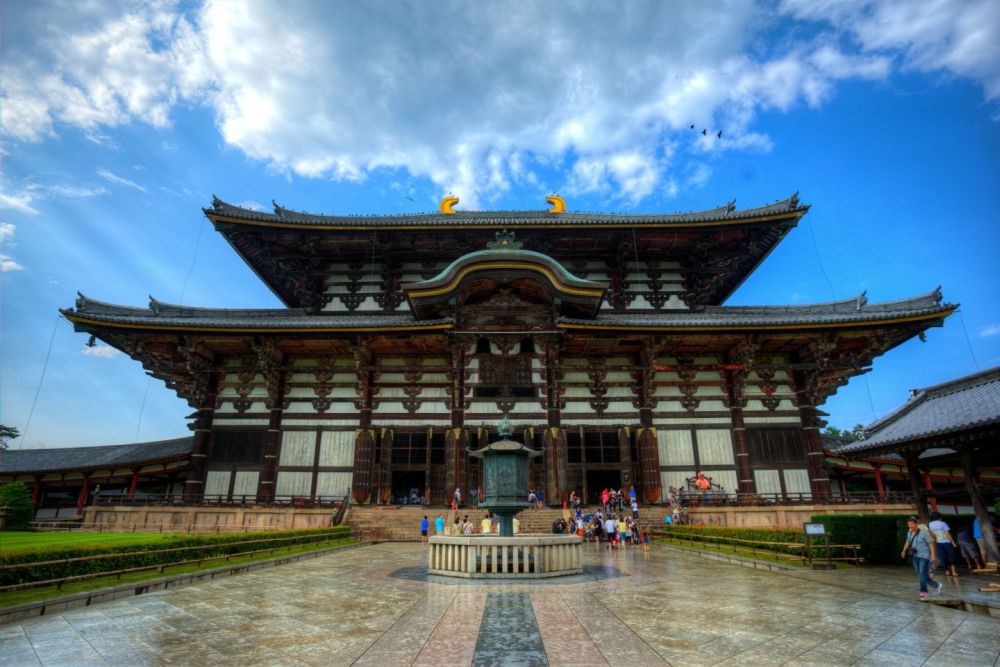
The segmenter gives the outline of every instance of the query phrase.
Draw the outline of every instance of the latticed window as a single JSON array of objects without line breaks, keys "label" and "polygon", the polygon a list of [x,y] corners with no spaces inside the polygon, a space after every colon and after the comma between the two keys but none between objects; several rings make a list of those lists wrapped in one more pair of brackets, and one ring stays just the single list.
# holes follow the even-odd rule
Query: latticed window
[{"label": "latticed window", "polygon": [[530,358],[522,355],[504,357],[491,355],[480,360],[480,371],[481,377],[480,384],[488,386],[506,386],[532,385]]},{"label": "latticed window", "polygon": [[217,464],[238,465],[260,464],[263,460],[264,447],[266,431],[215,431],[213,437],[209,462]]},{"label": "latticed window", "polygon": [[392,464],[426,464],[428,443],[426,431],[410,432],[396,432],[392,448]]},{"label": "latticed window", "polygon": [[619,463],[621,459],[618,431],[611,432],[586,430],[584,438],[584,455],[587,463]]},{"label": "latticed window", "polygon": [[756,465],[802,464],[805,459],[801,430],[794,428],[756,428],[746,430],[749,436],[752,460]]}]

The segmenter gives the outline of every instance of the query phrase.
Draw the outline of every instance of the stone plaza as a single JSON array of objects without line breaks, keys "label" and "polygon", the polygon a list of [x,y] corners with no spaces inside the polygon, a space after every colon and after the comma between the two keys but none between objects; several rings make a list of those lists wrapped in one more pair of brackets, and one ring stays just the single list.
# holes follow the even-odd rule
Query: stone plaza
[{"label": "stone plaza", "polygon": [[[869,568],[832,571],[763,571],[717,562],[662,546],[611,552],[591,544],[584,545],[583,575],[526,583],[450,580],[426,575],[427,548],[415,543],[384,543],[354,548],[276,568],[39,617],[0,628],[0,665],[318,665],[755,665],[1000,665],[1000,620],[916,600],[916,579],[907,568]],[[978,584],[967,577],[947,581],[941,600],[973,592]]]}]

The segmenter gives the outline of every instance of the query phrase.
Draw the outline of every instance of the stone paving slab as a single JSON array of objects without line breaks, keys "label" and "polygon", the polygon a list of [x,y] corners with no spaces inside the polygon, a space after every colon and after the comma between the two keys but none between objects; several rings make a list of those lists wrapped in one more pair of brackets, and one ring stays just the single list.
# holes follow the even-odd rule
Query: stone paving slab
[{"label": "stone paving slab", "polygon": [[[584,577],[571,583],[449,583],[393,574],[425,566],[426,552],[418,543],[375,545],[230,578],[69,610],[0,627],[0,666],[45,665],[292,665],[524,665],[866,665],[1000,665],[1000,620],[919,602],[914,578],[901,568],[814,572],[772,573],[705,560],[655,546],[650,552],[586,549],[584,565],[613,576]],[[953,582],[955,591],[973,582]]]}]

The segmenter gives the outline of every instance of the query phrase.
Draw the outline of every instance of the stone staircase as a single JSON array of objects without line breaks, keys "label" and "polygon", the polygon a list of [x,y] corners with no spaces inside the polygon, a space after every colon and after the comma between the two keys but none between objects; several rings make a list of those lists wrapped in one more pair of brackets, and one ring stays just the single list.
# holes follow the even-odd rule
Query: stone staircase
[{"label": "stone staircase", "polygon": [[[384,506],[357,506],[351,505],[344,519],[344,524],[364,533],[366,539],[392,541],[420,541],[420,520],[426,515],[430,523],[429,535],[434,535],[434,521],[439,513],[444,515],[447,527],[453,524],[455,513],[449,509],[440,507]],[[538,510],[525,510],[517,514],[521,534],[550,534],[552,524],[558,519],[570,515],[570,511],[557,508],[545,508]],[[641,506],[640,511],[640,526],[646,530],[662,526],[666,508],[661,506]],[[485,510],[463,507],[457,511],[460,516],[469,515],[478,533],[479,523],[485,514]],[[595,506],[584,510],[585,515],[597,510]]]}]

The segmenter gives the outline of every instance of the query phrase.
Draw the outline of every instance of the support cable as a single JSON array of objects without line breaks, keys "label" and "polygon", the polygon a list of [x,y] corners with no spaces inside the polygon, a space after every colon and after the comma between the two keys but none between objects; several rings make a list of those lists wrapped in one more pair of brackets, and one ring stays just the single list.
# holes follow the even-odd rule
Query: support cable
[{"label": "support cable", "polygon": [[25,425],[24,430],[20,435],[22,444],[27,442],[26,436],[28,432],[37,403],[43,384],[50,358],[54,340],[59,321],[63,315],[58,314],[55,320],[43,365],[42,371]]},{"label": "support cable", "polygon": [[981,368],[975,354],[964,320],[961,308],[957,310],[963,331],[972,359],[978,373]]},{"label": "support cable", "polygon": [[813,244],[814,249],[821,272],[826,281],[831,293],[833,301],[837,299],[836,292],[824,266],[818,247],[818,245],[812,224],[807,224]]}]

